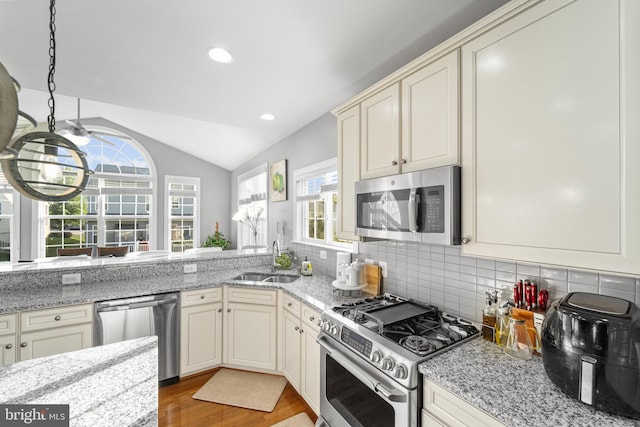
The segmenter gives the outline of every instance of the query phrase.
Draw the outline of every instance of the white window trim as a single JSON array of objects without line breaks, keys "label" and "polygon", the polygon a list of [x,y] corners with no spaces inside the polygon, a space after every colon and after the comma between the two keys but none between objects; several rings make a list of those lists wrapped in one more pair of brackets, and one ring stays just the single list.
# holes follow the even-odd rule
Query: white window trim
[{"label": "white window trim", "polygon": [[169,194],[170,192],[169,183],[185,184],[193,184],[196,188],[196,203],[194,215],[194,228],[193,232],[194,240],[194,249],[200,246],[200,224],[201,212],[200,208],[201,204],[201,181],[199,177],[189,177],[181,176],[165,175],[164,186],[164,234],[165,232],[164,247],[171,252],[171,234],[170,230],[171,218],[171,211],[170,204],[171,202]]},{"label": "white window trim", "polygon": [[[265,190],[266,191],[265,198],[265,209],[262,214],[266,223],[265,231],[267,234],[266,241],[269,241],[268,230],[269,218],[268,214],[269,210],[269,167],[266,162],[252,169],[237,176],[236,185],[236,193],[235,208],[232,215],[240,209],[239,199],[240,195],[240,183],[246,179],[264,172],[267,180]],[[237,249],[242,249],[242,244],[241,240],[243,223],[236,222],[236,233]]]},{"label": "white window trim", "polygon": [[[337,156],[336,157],[311,165],[293,171],[293,191],[294,227],[293,235],[294,239],[292,243],[297,243],[302,244],[335,250],[339,250],[354,253],[358,252],[357,242],[347,243],[336,243],[332,244],[322,243],[315,241],[307,240],[302,237],[303,221],[302,206],[298,204],[297,185],[298,181],[304,179],[312,177],[337,170]],[[332,217],[326,217],[324,221],[333,221]]]},{"label": "white window trim", "polygon": [[20,203],[21,197],[19,192],[15,188],[12,192],[13,198],[12,209],[11,226],[9,231],[10,233],[10,263],[17,263],[20,258]]}]

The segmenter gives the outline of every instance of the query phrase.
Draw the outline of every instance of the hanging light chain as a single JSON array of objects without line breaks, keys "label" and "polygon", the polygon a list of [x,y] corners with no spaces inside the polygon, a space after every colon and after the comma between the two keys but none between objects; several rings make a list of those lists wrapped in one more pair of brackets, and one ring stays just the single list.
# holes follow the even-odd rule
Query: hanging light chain
[{"label": "hanging light chain", "polygon": [[55,0],[50,0],[50,22],[49,26],[50,30],[50,39],[49,54],[50,60],[48,78],[48,89],[50,96],[48,103],[50,111],[48,118],[48,129],[50,133],[54,133],[55,129],[55,105],[54,92],[56,88],[54,80],[56,60],[56,49],[55,32],[56,28],[55,21],[55,15],[56,11],[55,6]]}]

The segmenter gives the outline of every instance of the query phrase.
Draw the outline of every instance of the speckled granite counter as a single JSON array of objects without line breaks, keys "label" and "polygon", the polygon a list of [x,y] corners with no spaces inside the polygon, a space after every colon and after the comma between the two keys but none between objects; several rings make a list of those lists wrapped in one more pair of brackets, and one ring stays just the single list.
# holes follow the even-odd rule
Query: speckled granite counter
[{"label": "speckled granite counter", "polygon": [[153,336],[67,353],[20,362],[0,368],[0,404],[69,404],[70,426],[86,427],[113,426],[156,426],[158,418],[158,396],[157,337]]},{"label": "speckled granite counter", "polygon": [[[332,278],[321,276],[302,276],[293,283],[272,283],[258,284],[233,280],[233,278],[243,272],[269,272],[269,266],[261,265],[238,267],[232,264],[228,268],[188,274],[159,274],[158,270],[162,273],[164,266],[151,263],[144,267],[148,272],[146,277],[117,277],[108,281],[87,282],[71,285],[62,285],[58,283],[34,283],[27,280],[9,285],[0,286],[0,313],[5,313],[67,305],[90,303],[99,301],[162,293],[220,286],[227,284],[267,289],[282,289],[306,303],[315,306],[319,311],[352,299],[337,294],[331,285]],[[281,271],[276,274],[295,274],[295,271]]]},{"label": "speckled granite counter", "polygon": [[476,339],[421,364],[418,369],[426,378],[443,387],[474,406],[483,410],[508,426],[554,426],[591,426],[595,427],[612,426],[640,426],[640,421],[611,415],[603,411],[598,411],[567,396],[549,380],[545,372],[541,358],[535,357],[529,361],[520,360],[504,354],[499,347],[481,339]]}]

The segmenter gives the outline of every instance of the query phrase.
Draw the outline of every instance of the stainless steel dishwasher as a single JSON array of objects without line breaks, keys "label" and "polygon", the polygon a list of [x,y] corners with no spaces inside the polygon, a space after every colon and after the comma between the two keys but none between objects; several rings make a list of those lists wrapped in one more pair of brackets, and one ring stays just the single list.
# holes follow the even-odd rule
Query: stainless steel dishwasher
[{"label": "stainless steel dishwasher", "polygon": [[160,385],[166,385],[178,382],[179,376],[179,293],[167,293],[138,297],[105,301],[95,303],[94,346],[118,342],[141,337],[156,335],[158,339],[158,347],[159,363],[158,368]]}]

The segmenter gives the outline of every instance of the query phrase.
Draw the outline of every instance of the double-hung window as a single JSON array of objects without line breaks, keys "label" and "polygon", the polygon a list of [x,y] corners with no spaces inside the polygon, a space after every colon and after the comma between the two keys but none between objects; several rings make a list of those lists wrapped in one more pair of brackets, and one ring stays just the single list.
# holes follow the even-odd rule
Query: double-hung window
[{"label": "double-hung window", "polygon": [[18,249],[18,232],[19,204],[19,195],[7,181],[0,171],[0,262],[9,261],[15,261],[19,258]]},{"label": "double-hung window", "polygon": [[298,170],[294,171],[296,220],[294,233],[298,242],[326,246],[333,246],[337,248],[348,250],[352,250],[352,242],[342,240],[337,237],[337,162],[335,158]]},{"label": "double-hung window", "polygon": [[237,248],[240,249],[250,247],[263,246],[267,246],[267,165],[266,163],[238,176],[238,188],[237,192],[238,202],[238,208],[233,217],[233,221],[237,221]]},{"label": "double-hung window", "polygon": [[167,246],[173,252],[182,252],[187,249],[197,247],[198,243],[195,239],[199,238],[199,225],[200,179],[187,177],[165,176],[165,198],[167,205],[168,216]]}]

